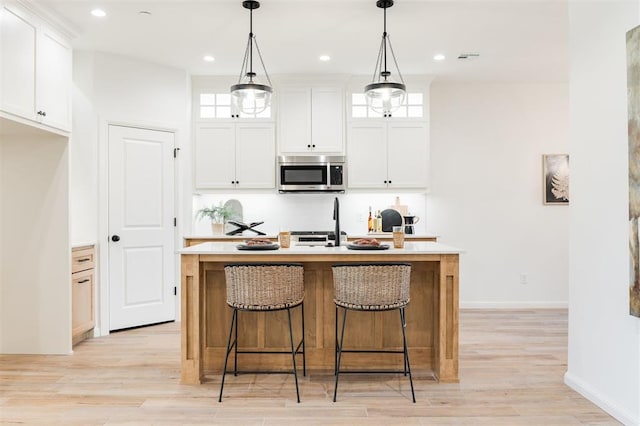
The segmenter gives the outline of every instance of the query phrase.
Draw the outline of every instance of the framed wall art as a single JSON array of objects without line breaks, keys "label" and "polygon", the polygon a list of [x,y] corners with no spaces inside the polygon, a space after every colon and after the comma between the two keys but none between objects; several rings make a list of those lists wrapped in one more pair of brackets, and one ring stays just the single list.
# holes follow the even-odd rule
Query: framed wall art
[{"label": "framed wall art", "polygon": [[569,154],[550,154],[548,155],[543,155],[543,203],[549,205],[569,205]]}]

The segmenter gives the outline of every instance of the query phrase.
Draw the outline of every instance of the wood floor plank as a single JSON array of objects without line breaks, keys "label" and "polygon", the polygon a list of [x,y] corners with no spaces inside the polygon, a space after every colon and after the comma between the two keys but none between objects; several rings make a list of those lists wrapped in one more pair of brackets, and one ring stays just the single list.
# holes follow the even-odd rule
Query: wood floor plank
[{"label": "wood floor plank", "polygon": [[310,371],[306,377],[299,376],[302,402],[296,403],[293,376],[289,374],[227,376],[223,403],[217,403],[220,381],[219,375],[208,375],[203,385],[180,385],[180,324],[172,323],[115,333],[103,338],[90,339],[75,347],[71,356],[34,356],[0,355],[0,424],[85,425],[281,425],[286,424],[323,425],[514,425],[615,425],[620,423],[562,383],[567,363],[567,310],[524,310],[462,310],[460,316],[460,383],[437,383],[430,372],[415,370],[414,381],[417,404],[411,402],[408,379],[400,375],[341,375],[337,404],[332,402],[334,379],[331,371]]}]

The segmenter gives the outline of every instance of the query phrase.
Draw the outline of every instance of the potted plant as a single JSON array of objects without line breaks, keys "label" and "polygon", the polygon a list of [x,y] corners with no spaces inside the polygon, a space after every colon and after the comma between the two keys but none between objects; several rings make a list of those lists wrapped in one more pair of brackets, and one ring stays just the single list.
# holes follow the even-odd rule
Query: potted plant
[{"label": "potted plant", "polygon": [[232,217],[235,213],[233,209],[229,206],[224,205],[220,202],[217,206],[213,205],[210,207],[204,207],[197,212],[197,218],[200,219],[209,218],[211,222],[213,234],[224,234],[224,225],[226,221]]}]

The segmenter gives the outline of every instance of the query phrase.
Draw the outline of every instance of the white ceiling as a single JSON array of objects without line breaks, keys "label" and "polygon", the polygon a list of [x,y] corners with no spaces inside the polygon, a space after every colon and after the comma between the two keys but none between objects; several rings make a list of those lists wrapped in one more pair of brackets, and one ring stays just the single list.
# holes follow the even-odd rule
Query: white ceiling
[{"label": "white ceiling", "polygon": [[[567,0],[467,0],[398,0],[388,11],[388,29],[401,71],[405,75],[433,75],[440,79],[484,81],[567,81],[568,9]],[[195,75],[235,75],[239,73],[249,29],[249,12],[241,6],[242,0],[157,1],[90,0],[47,0],[39,2],[68,22],[77,33],[74,48],[116,53],[184,69]],[[382,33],[382,9],[377,8],[374,0],[262,0],[260,8],[254,11],[254,30],[269,74],[318,73],[372,74]],[[481,58],[469,61],[459,61],[457,55],[470,52],[479,53]],[[99,6],[109,14],[101,19],[91,16],[89,11]],[[444,53],[448,59],[442,62],[432,60],[434,53]],[[333,58],[328,64],[317,60],[320,54],[328,54]],[[206,53],[215,56],[214,63],[206,63],[201,59]],[[137,13],[142,10],[152,12],[150,16]]]}]

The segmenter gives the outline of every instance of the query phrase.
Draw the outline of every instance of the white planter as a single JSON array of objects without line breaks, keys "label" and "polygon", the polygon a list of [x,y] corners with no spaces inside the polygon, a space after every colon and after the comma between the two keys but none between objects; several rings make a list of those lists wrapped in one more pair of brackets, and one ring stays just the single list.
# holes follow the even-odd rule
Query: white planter
[{"label": "white planter", "polygon": [[213,223],[211,224],[212,228],[212,231],[214,235],[223,235],[224,233],[224,224],[222,223]]}]

